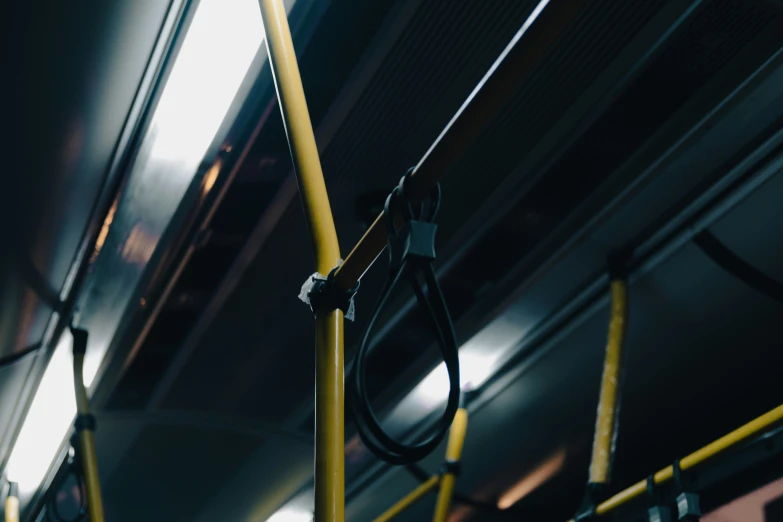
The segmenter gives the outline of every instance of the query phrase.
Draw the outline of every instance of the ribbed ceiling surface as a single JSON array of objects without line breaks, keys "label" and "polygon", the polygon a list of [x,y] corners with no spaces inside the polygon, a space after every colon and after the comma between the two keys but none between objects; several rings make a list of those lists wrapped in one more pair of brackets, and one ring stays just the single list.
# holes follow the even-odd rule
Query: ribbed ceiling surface
[{"label": "ribbed ceiling surface", "polygon": [[[279,116],[270,115],[203,245],[153,330],[111,401],[112,409],[154,408],[231,413],[309,435],[312,409],[312,318],[295,294],[312,267],[300,206],[275,194],[291,167]],[[495,1],[401,0],[367,15],[376,31],[339,39],[340,46],[355,47],[351,67],[323,51],[337,38],[335,31],[316,34],[301,58],[306,92],[314,92],[313,114],[320,137],[333,130],[322,144],[323,162],[343,249],[353,244],[364,230],[356,214],[356,199],[374,189],[387,189],[417,161],[534,7],[535,1]],[[456,317],[476,303],[491,281],[501,279],[517,262],[567,218],[751,42],[775,18],[739,0],[713,0],[699,11],[607,112],[586,129],[534,189],[503,217],[486,243],[473,250],[476,255],[444,281]],[[578,16],[504,110],[449,174],[440,240],[448,246],[484,200],[515,170],[649,23],[672,3],[661,0],[592,0]],[[225,434],[218,428],[178,428],[150,422],[128,446],[127,455],[113,464],[106,495],[127,520],[143,515],[130,492],[145,492],[140,485],[151,469],[164,492],[167,483],[180,480],[184,484],[155,499],[169,520],[193,520],[198,512],[224,516],[229,507],[238,518],[262,519],[310,478],[310,448],[295,441]],[[593,393],[582,393],[598,376],[605,320],[598,316],[563,342],[564,348],[539,363],[539,372],[526,375],[484,413],[484,429],[472,431],[467,444],[489,448],[505,417],[513,429],[530,434],[523,452],[514,435],[492,449],[512,456],[499,466],[476,450],[466,457],[476,475],[460,484],[490,501],[550,449],[575,439],[577,460],[585,456],[585,438],[593,410]],[[668,307],[662,323],[671,335],[658,340],[636,331],[634,336],[649,357],[660,341],[672,357],[700,339],[699,330],[709,321],[667,276],[658,274],[641,283],[642,310]],[[246,270],[218,313],[208,317],[200,338],[188,340],[194,350],[171,377],[172,387],[156,398],[156,388],[202,315],[222,275],[231,267],[268,204],[280,214],[266,235],[261,250]],[[386,376],[401,374],[423,350],[421,325],[415,318],[399,326],[384,353],[375,360]],[[382,268],[368,274],[358,298],[359,322],[347,328],[349,354],[367,317]],[[355,503],[352,520],[368,520],[394,489]],[[690,282],[690,291],[710,293],[717,284],[731,286],[716,270]],[[753,306],[758,297],[733,287],[714,300],[723,318],[734,295]],[[688,249],[669,275],[674,278],[703,265],[697,254]],[[374,70],[354,102],[339,108],[365,68]],[[351,2],[334,2],[323,17],[335,25]],[[202,447],[215,451],[198,470],[189,459]],[[579,389],[578,397],[551,395],[567,406],[561,410],[550,401],[549,392]],[[552,498],[548,489],[526,504],[533,513]],[[767,325],[767,305],[762,316],[741,316],[744,326]],[[688,362],[710,352],[710,345],[699,346]],[[658,378],[667,375],[665,358],[657,360]],[[335,63],[333,78],[316,74],[329,69]],[[181,449],[165,449],[189,437]],[[729,335],[717,330],[709,342]],[[380,393],[387,379],[375,379]],[[676,375],[688,377],[684,365]],[[189,495],[200,497],[190,505]]]}]

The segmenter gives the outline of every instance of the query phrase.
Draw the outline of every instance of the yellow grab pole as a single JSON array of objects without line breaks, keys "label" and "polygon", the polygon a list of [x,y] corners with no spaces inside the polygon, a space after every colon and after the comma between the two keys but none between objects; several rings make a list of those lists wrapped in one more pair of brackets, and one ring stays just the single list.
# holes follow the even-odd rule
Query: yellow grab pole
[{"label": "yellow grab pole", "polygon": [[260,0],[261,10],[266,38],[266,43],[289,144],[305,212],[316,262],[316,270],[325,275],[335,268],[340,258],[338,241],[312,126],[310,119],[283,0]]},{"label": "yellow grab pole", "polygon": [[611,282],[611,314],[609,328],[595,429],[592,456],[589,473],[589,483],[594,484],[608,484],[610,477],[610,472],[616,432],[618,404],[622,366],[622,357],[627,311],[627,283],[624,279],[613,278]]},{"label": "yellow grab pole", "polygon": [[[260,0],[260,4],[268,53],[307,221],[317,272],[326,275],[338,264],[340,257],[338,241],[308,110],[283,0]],[[322,522],[342,522],[344,518],[344,475],[343,314],[339,309],[325,312],[317,312],[316,321],[315,498],[315,520]]]},{"label": "yellow grab pole", "polygon": [[[468,419],[468,414],[466,408],[459,408],[452,423],[447,444],[446,459],[446,464],[459,464],[466,434]],[[440,482],[440,488],[436,503],[433,522],[446,522],[450,511],[453,496],[456,483],[457,475],[454,470],[449,471],[448,468],[443,475]]]},{"label": "yellow grab pole", "polygon": [[374,522],[388,522],[400,514],[405,510],[437,487],[441,478],[437,475],[433,475],[428,479],[400,500],[380,516],[375,519]]},{"label": "yellow grab pole", "polygon": [[[693,468],[718,455],[746,440],[762,433],[783,421],[783,404],[766,413],[724,436],[681,459],[680,466],[683,471]],[[647,480],[641,480],[628,488],[616,494],[600,504],[596,508],[596,515],[606,515],[636,498],[646,493]],[[661,484],[673,478],[673,469],[671,465],[653,474],[655,484]]]},{"label": "yellow grab pole", "polygon": [[17,482],[9,482],[9,490],[5,502],[5,522],[19,522],[19,509],[18,486]]},{"label": "yellow grab pole", "polygon": [[87,342],[87,334],[85,330],[72,329],[73,339],[73,369],[74,383],[77,411],[77,430],[79,439],[82,464],[85,480],[85,485],[89,518],[91,522],[104,522],[104,515],[94,440],[94,419],[91,414],[89,401],[83,379],[83,368]]}]

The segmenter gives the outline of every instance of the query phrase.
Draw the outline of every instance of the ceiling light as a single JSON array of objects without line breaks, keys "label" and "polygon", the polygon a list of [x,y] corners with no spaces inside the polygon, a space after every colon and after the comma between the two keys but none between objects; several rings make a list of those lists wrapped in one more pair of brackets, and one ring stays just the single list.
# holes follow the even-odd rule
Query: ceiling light
[{"label": "ceiling light", "polygon": [[[459,353],[460,365],[460,386],[464,390],[479,388],[491,375],[495,369],[496,356],[485,351],[472,350],[465,346]],[[449,381],[445,363],[442,363],[426,376],[413,391],[412,395],[417,398],[418,402],[428,408],[434,407],[445,401],[449,390]]]},{"label": "ceiling light", "polygon": [[[131,176],[165,176],[175,171],[194,176],[204,156],[215,137],[263,41],[264,32],[258,0],[200,0],[151,118],[149,127],[141,146],[147,150],[146,163],[134,165]],[[9,480],[18,482],[21,493],[28,496],[39,487],[73,422],[76,413],[72,371],[71,336],[66,334],[58,345],[45,371],[8,462],[6,470]],[[85,385],[91,384],[103,360],[108,342],[92,342],[88,348],[84,370]],[[156,235],[141,253],[145,263],[157,241]],[[98,248],[103,244],[109,231],[101,232]],[[178,167],[171,171],[172,161]]]},{"label": "ceiling light", "polygon": [[72,358],[72,337],[66,333],[62,337],[48,365],[34,398],[6,467],[6,474],[9,480],[19,483],[20,496],[27,496],[36,490],[45,475],[67,432],[75,416],[76,410],[73,381]]},{"label": "ceiling light", "polygon": [[197,167],[215,136],[263,40],[263,27],[258,0],[201,0],[183,42],[152,119],[150,132],[154,139],[150,155],[155,160],[192,163]]},{"label": "ceiling light", "polygon": [[266,522],[312,522],[314,516],[311,511],[299,510],[291,508],[283,508],[272,515]]}]

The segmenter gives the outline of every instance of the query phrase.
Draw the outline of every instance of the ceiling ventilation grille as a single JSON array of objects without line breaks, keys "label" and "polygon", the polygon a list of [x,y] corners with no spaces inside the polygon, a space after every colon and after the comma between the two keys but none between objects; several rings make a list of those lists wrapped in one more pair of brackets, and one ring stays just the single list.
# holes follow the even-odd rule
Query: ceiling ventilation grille
[{"label": "ceiling ventilation grille", "polygon": [[370,183],[384,187],[419,158],[524,21],[536,2],[513,0],[475,0],[459,2],[448,0],[429,0],[422,3],[401,34],[322,156],[325,171],[330,178],[339,180],[338,185],[349,182]]}]

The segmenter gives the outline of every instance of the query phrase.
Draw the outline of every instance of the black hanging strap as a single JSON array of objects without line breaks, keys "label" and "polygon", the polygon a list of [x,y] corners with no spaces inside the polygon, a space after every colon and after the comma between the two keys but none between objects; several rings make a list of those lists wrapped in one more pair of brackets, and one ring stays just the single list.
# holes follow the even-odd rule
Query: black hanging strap
[{"label": "black hanging strap", "polygon": [[[349,390],[354,417],[359,435],[365,446],[379,458],[391,464],[404,465],[419,461],[432,452],[440,443],[448,432],[459,405],[460,391],[458,348],[451,318],[431,263],[435,260],[434,240],[437,227],[434,222],[440,201],[440,188],[437,184],[427,200],[422,202],[415,211],[409,195],[410,170],[402,179],[400,183],[387,198],[384,208],[388,236],[389,268],[386,281],[364,333],[349,379]],[[411,444],[406,444],[394,439],[383,429],[368,399],[364,364],[371,344],[373,327],[388,301],[393,289],[404,279],[411,285],[419,303],[423,308],[436,335],[437,342],[447,370],[450,387],[446,406],[435,433],[423,441]],[[399,215],[404,216],[401,221],[394,220]]]}]

